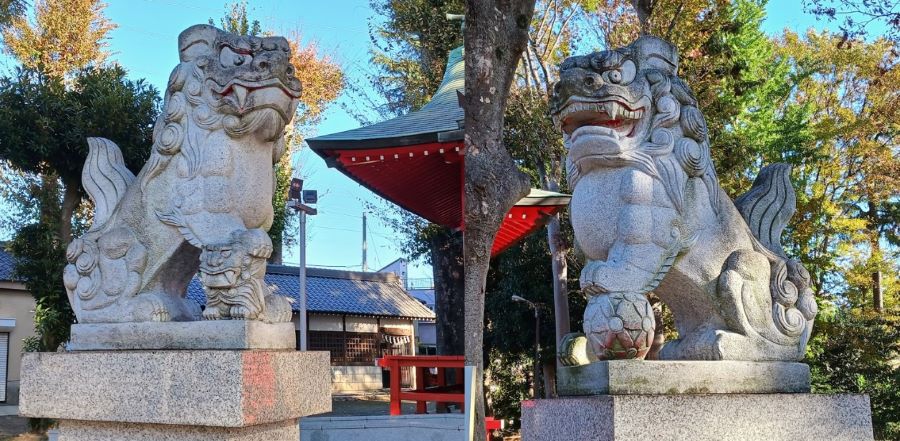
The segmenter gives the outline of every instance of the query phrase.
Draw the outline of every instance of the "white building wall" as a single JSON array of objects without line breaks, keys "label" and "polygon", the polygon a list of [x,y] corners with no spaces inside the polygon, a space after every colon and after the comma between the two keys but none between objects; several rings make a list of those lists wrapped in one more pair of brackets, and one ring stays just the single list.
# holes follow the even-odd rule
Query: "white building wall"
[{"label": "white building wall", "polygon": [[382,389],[383,385],[382,380],[382,369],[374,364],[371,366],[332,366],[332,388],[333,392],[344,392],[369,391]]},{"label": "white building wall", "polygon": [[378,332],[378,320],[375,318],[346,316],[346,331],[349,332],[374,333]]},{"label": "white building wall", "polygon": [[316,315],[310,314],[308,321],[309,330],[314,331],[342,331],[343,329],[342,317],[335,315]]}]

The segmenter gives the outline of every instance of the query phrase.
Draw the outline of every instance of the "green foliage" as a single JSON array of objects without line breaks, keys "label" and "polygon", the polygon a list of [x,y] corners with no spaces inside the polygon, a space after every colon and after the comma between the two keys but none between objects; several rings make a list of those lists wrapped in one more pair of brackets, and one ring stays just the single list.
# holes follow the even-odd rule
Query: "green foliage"
[{"label": "green foliage", "polygon": [[[248,4],[247,0],[240,0],[226,6],[227,10],[226,15],[220,19],[220,28],[228,32],[242,35],[259,36],[262,32],[259,20],[250,20],[248,10]],[[215,26],[215,22],[211,17],[208,21],[209,24]]]},{"label": "green foliage", "polygon": [[895,309],[882,315],[871,313],[857,313],[849,311],[841,311],[836,314],[822,314],[817,318],[815,335],[811,341],[805,362],[810,363],[814,393],[858,393],[867,394],[871,397],[873,422],[876,439],[900,439],[900,366],[897,362],[900,357],[900,310]]},{"label": "green foliage", "polygon": [[449,51],[463,44],[460,22],[446,19],[446,14],[465,14],[465,6],[463,0],[372,0],[371,6],[384,21],[378,24],[371,33],[373,43],[372,62],[378,71],[371,79],[373,85],[387,103],[380,109],[383,115],[395,115],[419,108],[428,102],[441,82]]},{"label": "green foliage", "polygon": [[[492,260],[487,280],[485,303],[485,361],[488,366],[489,387],[488,400],[496,418],[518,419],[520,414],[519,402],[529,397],[530,378],[533,372],[535,330],[534,312],[525,304],[513,302],[510,296],[517,295],[539,304],[541,317],[540,340],[541,349],[540,363],[555,363],[556,344],[553,305],[552,275],[546,229],[540,229]],[[580,292],[577,278],[569,278],[569,289],[571,329],[575,331],[581,329],[586,299]],[[569,252],[568,262],[570,274],[578,274],[581,267],[573,252]],[[564,229],[567,241],[573,240],[571,229]],[[568,225],[568,218],[562,218],[563,225]]]},{"label": "green foliage", "polygon": [[0,27],[5,26],[11,22],[14,18],[19,17],[24,14],[26,6],[25,0],[0,0]]},{"label": "green foliage", "polygon": [[[85,69],[76,73],[71,86],[67,88],[61,80],[27,70],[19,70],[14,78],[0,78],[0,157],[4,162],[4,200],[14,211],[4,216],[3,224],[17,230],[9,249],[17,259],[15,271],[36,299],[35,323],[38,339],[29,343],[29,349],[52,351],[68,339],[69,327],[74,319],[62,282],[67,234],[74,228],[76,234],[87,226],[88,205],[84,200],[80,184],[81,167],[87,155],[86,136],[100,136],[115,140],[121,149],[127,165],[134,171],[146,160],[151,142],[152,125],[156,118],[159,99],[155,89],[143,82],[128,80],[122,67]],[[75,204],[69,210],[65,210],[67,199]]]},{"label": "green foliage", "polygon": [[[549,102],[545,93],[531,89],[522,88],[511,91],[505,113],[504,142],[522,170],[530,175],[533,185],[541,187],[546,175],[552,175],[557,180],[562,180],[562,164],[565,152],[560,134],[549,116]],[[564,186],[561,191],[566,191],[564,182],[559,183]]]},{"label": "green foliage", "polygon": [[106,5],[100,0],[33,0],[34,17],[33,21],[21,13],[27,1],[11,0],[0,0],[0,10],[14,14],[8,24],[2,27],[2,36],[6,51],[17,59],[25,68],[39,70],[46,75],[58,78],[69,78],[76,70],[103,63],[108,55],[108,33],[116,27],[103,14]]},{"label": "green foliage", "polygon": [[14,276],[23,280],[26,287],[36,300],[35,319],[36,341],[30,342],[28,350],[55,351],[60,345],[68,340],[70,326],[75,320],[63,285],[61,276],[65,263],[65,244],[60,243],[53,224],[43,223],[33,223],[18,230],[8,249],[17,259]]},{"label": "green foliage", "polygon": [[158,110],[159,98],[157,90],[142,80],[135,81],[127,79],[125,70],[119,66],[84,69],[78,72],[71,87],[67,87],[59,80],[35,71],[20,69],[13,78],[0,78],[0,157],[17,169],[31,173],[55,173],[67,185],[77,187],[79,196],[84,197],[80,184],[83,161],[88,152],[87,137],[104,137],[114,141],[122,151],[126,164],[133,172],[137,172],[149,155],[149,147],[152,143],[152,128]]}]

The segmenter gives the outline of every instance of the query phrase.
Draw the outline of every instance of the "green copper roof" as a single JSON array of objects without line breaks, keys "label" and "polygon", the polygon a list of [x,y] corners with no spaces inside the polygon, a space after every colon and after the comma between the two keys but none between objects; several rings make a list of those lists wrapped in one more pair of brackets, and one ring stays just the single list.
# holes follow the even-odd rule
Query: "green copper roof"
[{"label": "green copper roof", "polygon": [[568,205],[572,195],[555,192],[540,189],[532,188],[527,196],[518,201],[514,206],[545,206]]},{"label": "green copper roof", "polygon": [[463,93],[465,75],[463,47],[458,47],[449,53],[443,80],[430,102],[420,109],[398,117],[364,127],[308,139],[307,141],[313,150],[360,149],[407,146],[426,143],[462,140],[464,113],[458,102],[457,92]]}]

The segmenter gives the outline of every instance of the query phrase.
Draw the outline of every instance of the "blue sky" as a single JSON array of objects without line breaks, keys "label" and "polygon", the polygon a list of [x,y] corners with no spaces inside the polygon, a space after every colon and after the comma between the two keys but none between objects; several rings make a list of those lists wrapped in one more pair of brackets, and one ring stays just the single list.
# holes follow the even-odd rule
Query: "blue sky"
[{"label": "blue sky", "polygon": [[[177,36],[185,28],[224,15],[226,0],[108,0],[106,14],[118,27],[109,35],[112,59],[128,69],[132,78],[144,78],[162,92],[171,70],[178,61]],[[306,41],[314,41],[344,68],[349,81],[366,84],[365,73],[369,71],[369,27],[373,14],[368,0],[252,0],[250,4],[251,16],[259,20],[264,28],[284,35],[300,30]],[[378,197],[333,169],[328,169],[319,157],[305,149],[297,158],[306,181],[305,188],[318,190],[320,195],[318,207],[320,214],[309,219],[309,245],[307,261],[310,266],[327,266],[358,270],[361,266],[361,219],[365,201],[375,201]],[[376,213],[368,216],[368,261],[370,269],[377,269],[402,256],[395,243],[393,231],[382,223]],[[798,0],[771,1],[767,9],[769,16],[764,25],[766,32],[777,35],[784,28],[803,30],[810,26],[823,27],[812,17],[801,12]],[[326,134],[355,128],[359,125],[340,105],[332,105],[314,134]],[[431,278],[431,267],[419,264],[410,268],[410,278]],[[295,246],[286,252],[285,262],[295,264],[298,260]],[[344,105],[353,106],[353,97],[346,94],[339,99]],[[0,70],[6,71],[10,66],[9,60],[0,58]]]}]

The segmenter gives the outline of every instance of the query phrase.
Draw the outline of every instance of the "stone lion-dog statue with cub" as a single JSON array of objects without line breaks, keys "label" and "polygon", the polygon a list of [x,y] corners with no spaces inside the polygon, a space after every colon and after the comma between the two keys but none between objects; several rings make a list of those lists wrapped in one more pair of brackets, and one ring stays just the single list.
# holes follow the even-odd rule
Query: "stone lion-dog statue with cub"
[{"label": "stone lion-dog statue with cub", "polygon": [[266,261],[274,248],[266,232],[273,222],[274,165],[285,151],[284,132],[296,109],[302,88],[290,63],[290,48],[285,38],[238,36],[204,24],[187,28],[178,38],[180,62],[170,75],[161,114],[155,124],[151,157],[136,177],[126,168],[120,150],[111,140],[89,138],[89,153],[81,179],[96,208],[90,231],[68,245],[63,281],[79,323],[99,323],[196,320],[200,310],[185,298],[186,286],[198,271],[207,299],[203,320],[228,319],[258,320],[271,323],[291,321],[291,308],[287,298],[273,294],[264,282]]}]

